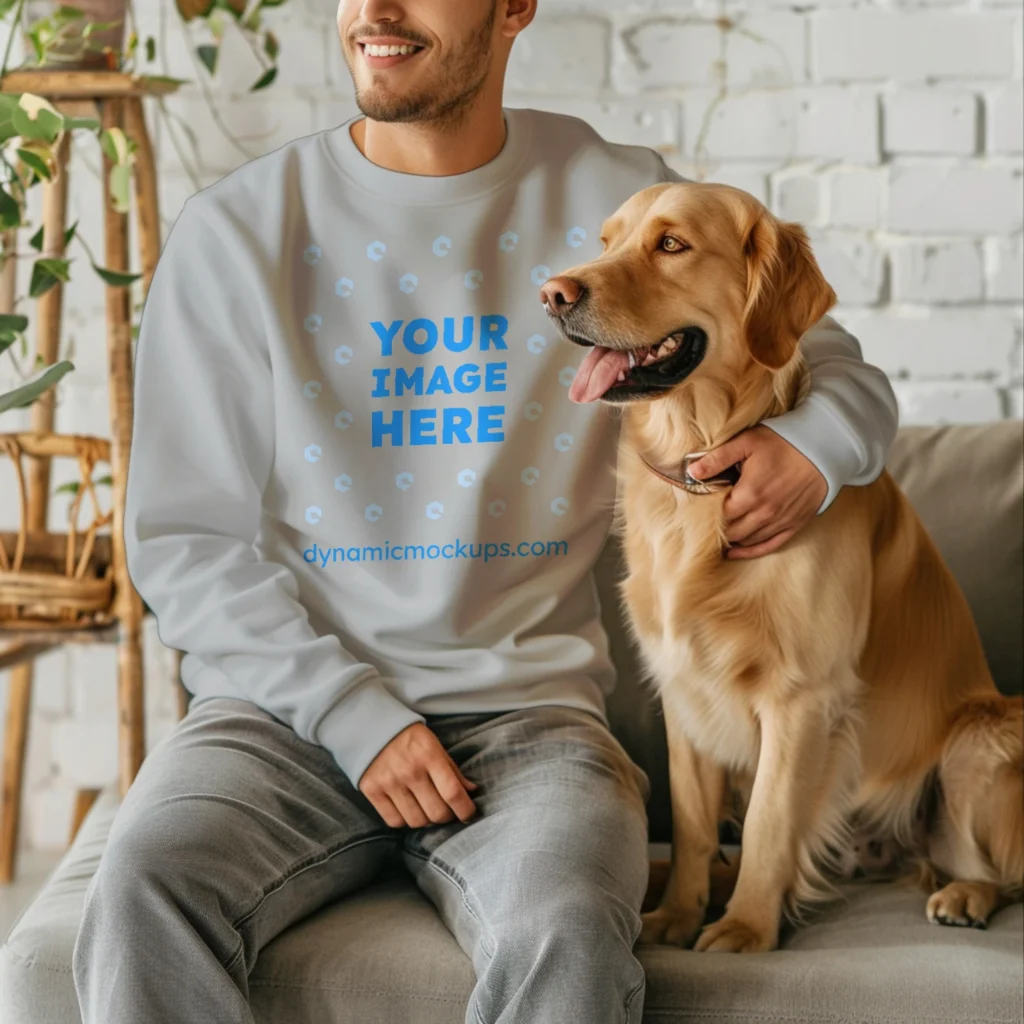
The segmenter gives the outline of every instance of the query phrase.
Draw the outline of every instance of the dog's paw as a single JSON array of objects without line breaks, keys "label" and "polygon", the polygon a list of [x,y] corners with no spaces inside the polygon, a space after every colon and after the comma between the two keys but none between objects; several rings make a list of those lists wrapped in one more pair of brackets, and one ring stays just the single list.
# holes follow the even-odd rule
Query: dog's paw
[{"label": "dog's paw", "polygon": [[765,952],[775,949],[777,944],[777,934],[756,926],[736,917],[727,916],[703,929],[694,948],[699,952]]},{"label": "dog's paw", "polygon": [[641,915],[642,927],[637,940],[638,944],[651,945],[671,945],[690,948],[703,922],[703,913],[699,911],[687,912],[659,908]]},{"label": "dog's paw", "polygon": [[928,901],[926,911],[928,920],[932,923],[950,926],[969,927],[983,929],[987,928],[987,919],[993,908],[994,902],[990,886],[978,883],[962,882],[952,882],[940,890],[932,894]]}]

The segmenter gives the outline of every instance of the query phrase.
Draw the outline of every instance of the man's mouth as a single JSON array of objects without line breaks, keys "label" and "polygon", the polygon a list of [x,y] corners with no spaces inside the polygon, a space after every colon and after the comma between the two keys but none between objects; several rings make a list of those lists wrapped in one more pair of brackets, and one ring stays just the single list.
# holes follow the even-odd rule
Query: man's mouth
[{"label": "man's mouth", "polygon": [[376,41],[367,39],[357,43],[368,66],[374,69],[388,68],[409,61],[426,47],[417,44],[389,39]]},{"label": "man's mouth", "polygon": [[635,398],[666,392],[684,380],[699,364],[706,351],[707,335],[701,328],[690,326],[679,329],[653,345],[631,349],[615,349],[595,344],[587,338],[562,330],[568,340],[591,348],[578,370],[569,392],[569,399],[580,404],[601,399],[611,402],[628,401]]}]

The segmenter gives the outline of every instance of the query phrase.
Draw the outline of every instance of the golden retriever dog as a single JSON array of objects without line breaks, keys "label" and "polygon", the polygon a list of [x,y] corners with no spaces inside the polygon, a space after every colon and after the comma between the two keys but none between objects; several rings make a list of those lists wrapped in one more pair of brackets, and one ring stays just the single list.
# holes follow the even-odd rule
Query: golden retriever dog
[{"label": "golden retriever dog", "polygon": [[[701,485],[686,475],[684,454],[708,451],[764,419],[790,410],[805,395],[810,377],[798,341],[836,302],[800,225],[779,220],[748,193],[721,184],[659,184],[636,193],[603,224],[603,254],[546,282],[540,298],[566,340],[590,347],[569,393],[573,400],[613,403],[621,413],[616,529],[621,531],[628,571],[620,586],[630,626],[663,708],[669,751],[673,850],[660,904],[644,913],[641,940],[720,951],[764,951],[776,948],[783,916],[798,922],[806,908],[835,894],[836,865],[847,855],[854,829],[895,845],[931,878],[926,917],[935,923],[978,926],[1024,888],[1024,713],[1021,698],[1004,698],[994,685],[967,602],[917,515],[887,471],[868,486],[844,486],[829,508],[775,552],[755,559],[728,559],[723,502],[738,473]],[[703,927],[713,880],[722,883],[718,826],[737,796],[744,807],[741,860],[723,917]]]}]

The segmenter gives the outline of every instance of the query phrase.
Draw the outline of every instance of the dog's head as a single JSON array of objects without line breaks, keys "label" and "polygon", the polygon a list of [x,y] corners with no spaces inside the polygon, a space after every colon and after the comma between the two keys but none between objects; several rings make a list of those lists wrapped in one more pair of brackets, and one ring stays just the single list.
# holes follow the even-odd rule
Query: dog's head
[{"label": "dog's head", "polygon": [[569,341],[591,347],[569,392],[573,401],[625,402],[663,397],[685,381],[709,372],[734,378],[755,365],[772,372],[782,369],[794,357],[800,337],[835,304],[836,295],[823,277],[801,225],[778,220],[756,198],[736,188],[715,184],[659,184],[636,193],[604,222],[601,238],[605,248],[599,257],[548,280],[540,292],[546,311]]}]

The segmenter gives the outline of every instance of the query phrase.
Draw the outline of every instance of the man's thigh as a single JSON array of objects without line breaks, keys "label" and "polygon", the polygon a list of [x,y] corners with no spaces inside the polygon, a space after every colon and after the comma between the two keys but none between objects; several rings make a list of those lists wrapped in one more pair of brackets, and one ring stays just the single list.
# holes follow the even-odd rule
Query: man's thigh
[{"label": "man's thigh", "polygon": [[354,788],[325,748],[302,739],[286,724],[248,701],[217,698],[192,703],[186,716],[146,757],[114,820],[103,856],[111,873],[142,872],[150,877],[156,872],[174,899],[200,911],[213,906],[227,919],[235,936],[257,939],[247,945],[248,958],[284,928],[329,901],[368,882],[397,851],[399,833],[385,823],[364,795]]},{"label": "man's thigh", "polygon": [[464,949],[480,969],[496,945],[498,931],[509,919],[521,922],[531,909],[564,904],[572,893],[589,902],[602,901],[619,909],[629,930],[639,931],[639,911],[648,883],[647,804],[650,793],[649,779],[600,720],[585,711],[549,705],[492,716],[438,716],[427,721],[466,776],[480,786],[471,793],[479,812],[469,823],[455,822],[406,831],[403,844],[404,861],[420,887],[431,898]]}]

